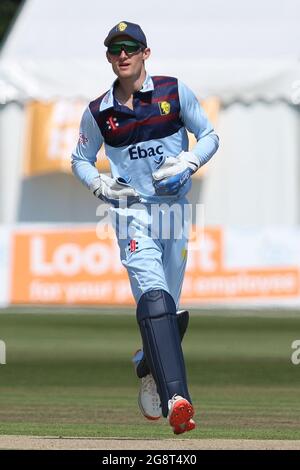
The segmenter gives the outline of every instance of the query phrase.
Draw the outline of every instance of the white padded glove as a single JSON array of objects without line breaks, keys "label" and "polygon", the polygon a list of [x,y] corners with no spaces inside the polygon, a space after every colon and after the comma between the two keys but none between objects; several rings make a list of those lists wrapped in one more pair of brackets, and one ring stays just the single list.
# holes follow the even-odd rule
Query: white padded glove
[{"label": "white padded glove", "polygon": [[159,180],[170,177],[170,176],[174,176],[184,171],[189,167],[193,172],[197,171],[200,165],[199,160],[192,152],[186,152],[182,151],[178,157],[167,157],[158,170],[153,173],[153,177],[155,180]]},{"label": "white padded glove", "polygon": [[182,151],[178,157],[169,157],[162,161],[159,168],[153,173],[153,184],[158,195],[172,195],[177,194],[180,188],[185,184],[192,174],[198,170],[200,166],[199,159],[191,152],[186,152]]},{"label": "white padded glove", "polygon": [[129,184],[130,180],[125,178],[119,177],[115,179],[108,176],[100,173],[98,177],[93,178],[90,188],[91,192],[97,197],[117,207],[122,203],[128,206],[136,202],[140,202],[140,198],[138,194]]}]

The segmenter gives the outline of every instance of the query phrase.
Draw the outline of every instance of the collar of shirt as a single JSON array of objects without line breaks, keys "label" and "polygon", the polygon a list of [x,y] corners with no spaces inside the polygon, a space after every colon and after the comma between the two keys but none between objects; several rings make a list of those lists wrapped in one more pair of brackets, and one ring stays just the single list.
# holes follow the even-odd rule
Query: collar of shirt
[{"label": "collar of shirt", "polygon": [[[105,95],[102,100],[100,104],[99,110],[100,112],[105,110],[114,106],[114,97],[113,95],[114,87],[117,81],[117,79],[116,79],[109,90]],[[139,91],[140,92],[147,92],[152,91],[154,90],[154,86],[153,81],[150,75],[146,73],[146,77],[142,87]]]}]

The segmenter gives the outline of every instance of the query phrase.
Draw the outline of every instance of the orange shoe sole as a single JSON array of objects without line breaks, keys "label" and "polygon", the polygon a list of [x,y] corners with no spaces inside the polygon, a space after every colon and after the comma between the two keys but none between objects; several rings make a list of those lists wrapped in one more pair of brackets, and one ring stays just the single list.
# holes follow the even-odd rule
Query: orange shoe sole
[{"label": "orange shoe sole", "polygon": [[187,431],[193,430],[197,426],[192,418],[194,414],[194,410],[192,405],[185,399],[175,401],[170,417],[169,418],[169,422],[173,429],[174,434],[181,434]]}]

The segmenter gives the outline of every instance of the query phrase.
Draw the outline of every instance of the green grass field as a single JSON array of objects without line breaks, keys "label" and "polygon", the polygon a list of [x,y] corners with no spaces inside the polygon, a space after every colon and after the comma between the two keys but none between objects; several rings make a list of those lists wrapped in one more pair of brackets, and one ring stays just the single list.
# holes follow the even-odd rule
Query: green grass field
[{"label": "green grass field", "polygon": [[[135,376],[131,362],[131,355],[140,344],[139,334],[134,315],[130,315],[125,311],[115,315],[88,314],[88,310],[77,314],[63,313],[25,314],[12,312],[0,314],[0,339],[5,341],[7,349],[7,365],[0,365],[0,434],[150,438],[174,438],[167,421],[149,422],[141,416],[137,403],[138,380]],[[300,339],[300,316],[287,316],[284,311],[281,316],[224,316],[206,312],[192,311],[189,329],[183,344],[191,393],[196,410],[197,429],[191,433],[183,434],[182,438],[300,439],[300,367],[291,363],[291,343],[296,339]]]}]

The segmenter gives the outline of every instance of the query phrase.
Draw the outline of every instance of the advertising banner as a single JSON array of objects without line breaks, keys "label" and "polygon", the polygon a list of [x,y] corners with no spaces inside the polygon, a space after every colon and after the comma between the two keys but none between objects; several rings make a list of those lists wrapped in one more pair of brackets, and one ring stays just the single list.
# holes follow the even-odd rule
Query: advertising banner
[{"label": "advertising banner", "polygon": [[[70,164],[72,152],[76,146],[79,136],[79,127],[82,114],[87,104],[80,100],[60,100],[48,102],[31,101],[26,105],[25,124],[26,125],[25,138],[24,176],[31,176],[53,172],[70,172],[71,168]],[[104,154],[104,147],[99,151],[97,164],[100,171],[109,172],[109,163]]]},{"label": "advertising banner", "polygon": [[[105,237],[97,237],[95,227],[87,228],[74,227],[62,229],[41,229],[19,230],[14,233],[12,247],[13,258],[11,278],[11,303],[75,304],[134,305],[127,274],[119,259],[119,249],[113,233]],[[203,236],[199,237],[199,249],[195,249],[194,243],[189,255],[181,300],[182,304],[245,303],[279,304],[288,300],[295,304],[300,304],[300,229],[259,229],[251,231],[216,227],[206,227]]]}]

